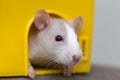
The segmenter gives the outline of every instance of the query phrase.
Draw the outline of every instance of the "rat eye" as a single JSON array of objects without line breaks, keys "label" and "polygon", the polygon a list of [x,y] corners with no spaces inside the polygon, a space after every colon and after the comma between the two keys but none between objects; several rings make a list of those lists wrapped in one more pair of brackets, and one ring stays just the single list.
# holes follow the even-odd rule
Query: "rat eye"
[{"label": "rat eye", "polygon": [[55,38],[56,41],[63,41],[63,39],[61,35],[57,35]]}]

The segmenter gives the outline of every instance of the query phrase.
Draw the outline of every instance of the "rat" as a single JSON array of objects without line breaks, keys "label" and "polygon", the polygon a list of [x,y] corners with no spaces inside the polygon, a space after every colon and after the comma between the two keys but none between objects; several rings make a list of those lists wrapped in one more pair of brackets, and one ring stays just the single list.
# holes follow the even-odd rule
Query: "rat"
[{"label": "rat", "polygon": [[34,73],[34,69],[32,65],[35,65],[49,67],[54,66],[52,67],[57,67],[62,70],[63,70],[63,75],[67,76],[71,76],[72,71],[71,70],[71,66],[76,64],[80,62],[82,57],[82,51],[80,48],[80,46],[77,37],[77,33],[82,29],[83,23],[83,17],[81,16],[79,16],[74,19],[70,21],[64,20],[66,19],[58,18],[57,18],[50,16],[48,12],[44,10],[39,10],[35,13],[34,17],[34,21],[30,29],[28,39],[29,64],[29,71],[28,73],[30,78],[34,79],[35,75]]}]

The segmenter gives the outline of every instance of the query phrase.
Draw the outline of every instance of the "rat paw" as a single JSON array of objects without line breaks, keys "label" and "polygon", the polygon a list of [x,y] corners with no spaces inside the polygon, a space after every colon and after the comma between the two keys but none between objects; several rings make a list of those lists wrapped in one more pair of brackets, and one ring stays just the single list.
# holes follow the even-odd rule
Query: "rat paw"
[{"label": "rat paw", "polygon": [[63,65],[59,65],[59,67],[62,71],[63,69],[63,75],[66,76],[71,76],[72,74],[71,66]]},{"label": "rat paw", "polygon": [[71,66],[64,66],[63,69],[64,70],[63,73],[64,76],[71,76],[72,73]]},{"label": "rat paw", "polygon": [[33,65],[29,65],[28,75],[30,79],[31,78],[33,80],[34,80],[35,76],[35,72],[33,67],[31,66]]}]

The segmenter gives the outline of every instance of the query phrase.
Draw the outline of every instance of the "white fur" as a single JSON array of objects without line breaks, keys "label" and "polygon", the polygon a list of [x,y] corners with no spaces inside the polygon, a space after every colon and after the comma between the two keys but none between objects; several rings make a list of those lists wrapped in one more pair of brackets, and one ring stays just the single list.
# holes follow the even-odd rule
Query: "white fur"
[{"label": "white fur", "polygon": [[[37,11],[34,18],[34,22],[31,26],[29,33],[29,37],[28,41],[29,47],[28,46],[29,52],[29,60],[31,64],[40,66],[49,67],[49,68],[52,67],[52,68],[57,67],[62,68],[64,72],[63,71],[64,75],[69,76],[71,75],[71,65],[78,63],[78,62],[82,56],[82,52],[79,46],[79,44],[77,40],[77,35],[74,33],[80,30],[75,30],[80,28],[80,26],[79,25],[81,21],[81,17],[76,18],[72,23],[66,21],[62,19],[54,18],[50,17],[48,13],[47,12],[43,10],[38,10],[40,11]],[[32,78],[34,78],[34,71],[32,66],[30,64],[29,67],[29,76]],[[55,37],[59,35],[63,38],[61,41],[57,41]],[[77,59],[76,57],[77,55]]]},{"label": "white fur", "polygon": [[70,49],[76,49],[74,50],[79,51],[79,47],[80,49],[79,44],[77,40],[77,34],[76,36],[75,32],[72,27],[65,23],[64,23],[67,31],[68,37],[67,38],[68,46],[72,48]]},{"label": "white fur", "polygon": [[[76,64],[73,60],[73,55],[82,56],[82,52],[79,46],[79,44],[77,40],[77,36],[76,35],[73,27],[65,21],[61,19],[52,19],[50,23],[52,24],[44,30],[40,32],[36,33],[38,34],[33,34],[33,33],[32,31],[30,35],[29,36],[29,58],[32,64],[43,65],[50,66],[48,65],[54,64],[53,61],[57,63],[58,64],[71,65]],[[55,36],[57,35],[61,35],[64,39],[64,41],[58,42],[55,41]]]},{"label": "white fur", "polygon": [[77,36],[73,28],[73,26],[71,26],[66,23],[64,23],[65,27],[67,31],[68,36],[67,37],[67,46],[69,51],[68,55],[70,56],[69,58],[71,59],[71,63],[75,64],[74,63],[72,60],[72,57],[71,56],[76,55],[82,57],[82,52],[80,48],[79,44],[77,40]]}]

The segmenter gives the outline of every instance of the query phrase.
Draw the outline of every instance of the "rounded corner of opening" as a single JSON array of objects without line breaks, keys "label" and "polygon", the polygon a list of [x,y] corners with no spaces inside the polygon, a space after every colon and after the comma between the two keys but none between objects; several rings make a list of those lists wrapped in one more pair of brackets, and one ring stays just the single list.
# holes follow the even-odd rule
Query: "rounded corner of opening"
[{"label": "rounded corner of opening", "polygon": [[57,18],[61,18],[67,20],[68,20],[68,17],[66,16],[62,13],[58,11],[54,10],[47,10],[47,12],[48,12],[50,16]]},{"label": "rounded corner of opening", "polygon": [[26,27],[26,33],[28,34],[32,24],[33,24],[34,20],[34,17],[32,17],[29,21]]},{"label": "rounded corner of opening", "polygon": [[[28,39],[29,33],[31,26],[32,25],[34,21],[34,17],[32,17],[28,22],[25,28],[24,39],[24,49],[25,61],[25,66],[26,64],[27,62],[28,64]],[[26,71],[28,67],[27,65],[26,69]]]}]

